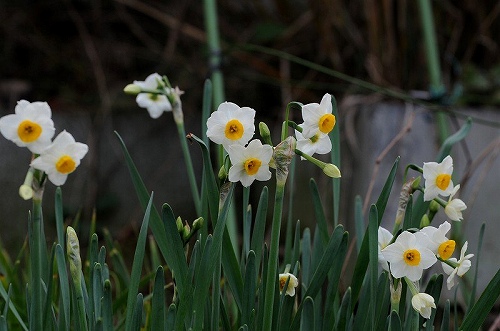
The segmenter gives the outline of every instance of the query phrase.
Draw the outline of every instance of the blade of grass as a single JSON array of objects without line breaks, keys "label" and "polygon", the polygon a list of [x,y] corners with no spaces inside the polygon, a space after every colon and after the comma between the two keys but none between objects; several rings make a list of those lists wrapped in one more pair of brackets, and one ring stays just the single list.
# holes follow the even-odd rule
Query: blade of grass
[{"label": "blade of grass", "polygon": [[[365,233],[362,242],[360,251],[356,262],[351,285],[353,296],[353,302],[357,302],[360,291],[369,261],[368,233]],[[382,219],[394,181],[400,157],[397,157],[376,203],[378,218],[379,223]]]},{"label": "blade of grass", "polygon": [[144,257],[148,229],[153,198],[153,193],[148,203],[140,230],[134,255],[128,294],[127,301],[126,319],[125,328],[126,331],[130,331],[134,330],[135,322],[135,317],[137,313],[137,307],[140,299],[141,307],[141,321],[142,319],[142,294],[137,295],[138,291]]}]

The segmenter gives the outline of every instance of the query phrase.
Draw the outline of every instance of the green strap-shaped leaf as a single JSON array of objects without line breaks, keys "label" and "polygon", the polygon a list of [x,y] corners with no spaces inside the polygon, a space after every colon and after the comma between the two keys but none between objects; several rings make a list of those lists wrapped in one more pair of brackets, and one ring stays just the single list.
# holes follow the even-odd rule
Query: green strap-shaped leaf
[{"label": "green strap-shaped leaf", "polygon": [[357,240],[356,241],[356,246],[358,254],[361,249],[362,241],[366,227],[364,220],[363,212],[362,201],[361,197],[357,194],[355,198],[354,210],[355,232]]},{"label": "green strap-shaped leaf", "polygon": [[337,318],[335,326],[335,330],[341,331],[343,330],[347,330],[348,328],[348,321],[350,320],[351,310],[351,298],[352,300],[351,294],[351,290],[349,287],[346,292],[345,292],[340,306],[339,311],[337,314],[338,318]]},{"label": "green strap-shaped leaf", "polygon": [[[301,252],[302,250],[301,259],[301,270],[302,276],[301,283],[304,288],[309,288],[310,279],[312,278],[311,261],[311,236],[309,228],[305,228],[303,232],[301,244]],[[305,295],[305,292],[301,293]],[[304,298],[304,296],[301,297]]]},{"label": "green strap-shaped leaf", "polygon": [[[341,162],[340,139],[340,135],[339,116],[337,104],[335,97],[332,94],[331,104],[332,102],[332,114],[336,117],[337,121],[335,126],[329,135],[332,143],[331,160],[333,164],[340,168],[341,168]],[[337,179],[332,178],[333,188],[333,225],[334,227],[338,224],[340,207],[340,187],[341,181]]]},{"label": "green strap-shaped leaf", "polygon": [[[268,190],[267,186],[264,186],[260,195],[255,217],[253,233],[252,232],[251,244],[250,249],[255,252],[255,263],[258,267],[260,264],[262,253],[265,231],[267,217],[268,203]],[[259,269],[257,266],[256,271],[258,274]]]},{"label": "green strap-shaped leaf", "polygon": [[472,124],[472,120],[471,118],[467,118],[467,119],[463,126],[455,133],[447,138],[443,143],[438,154],[437,158],[437,162],[441,162],[446,156],[450,154],[451,149],[453,145],[465,138],[470,130]]},{"label": "green strap-shaped leaf", "polygon": [[60,293],[59,323],[59,329],[68,331],[70,328],[70,289],[66,265],[65,255],[63,250],[60,244],[55,245],[55,251],[57,264],[58,276],[60,288]]},{"label": "green strap-shaped leaf", "polygon": [[164,270],[162,266],[158,266],[155,277],[152,300],[151,309],[151,330],[163,330],[165,323],[165,289],[164,291],[165,281]]},{"label": "green strap-shaped leaf", "polygon": [[104,280],[104,287],[102,304],[102,308],[103,330],[106,331],[114,331],[113,324],[113,317],[112,296],[112,292],[111,283],[109,279]]},{"label": "green strap-shaped leaf", "polygon": [[176,312],[176,305],[172,303],[172,305],[171,303],[167,312],[166,318],[165,329],[167,331],[171,331],[175,330]]},{"label": "green strap-shaped leaf", "polygon": [[459,329],[464,331],[471,330],[479,330],[481,326],[490,312],[500,295],[500,271],[499,269],[492,279],[488,284],[478,300],[474,305],[471,310],[467,313]]},{"label": "green strap-shaped leaf", "polygon": [[[400,317],[396,311],[391,311],[390,317],[390,321],[389,326],[390,327],[389,331],[401,331],[402,329]],[[446,329],[441,329],[444,330],[448,330]]]},{"label": "green strap-shaped leaf", "polygon": [[314,309],[314,302],[312,298],[310,297],[306,297],[303,302],[303,307],[301,319],[301,330],[309,330],[314,331],[315,329],[315,321],[314,316],[315,318]]},{"label": "green strap-shaped leaf", "polygon": [[139,299],[140,297],[141,308],[140,310],[142,315],[142,294],[137,295],[141,276],[147,237],[148,228],[150,217],[153,198],[153,194],[151,194],[144,216],[140,230],[135,251],[131,273],[131,277],[127,299],[126,319],[125,330],[130,331],[135,330],[135,314],[137,314]]},{"label": "green strap-shaped leaf", "polygon": [[[379,224],[378,217],[378,213],[376,205],[371,205],[369,213],[369,223],[368,227],[369,237],[369,262],[370,296],[372,299],[377,297],[378,269],[378,228]],[[378,303],[371,301],[369,317],[371,321],[372,329],[374,329],[376,325],[376,312]]]},{"label": "green strap-shaped leaf", "polygon": [[446,300],[445,305],[443,310],[443,314],[442,319],[440,330],[449,330],[450,322],[450,299]]},{"label": "green strap-shaped leaf", "polygon": [[143,297],[142,293],[139,293],[135,299],[133,305],[129,308],[126,309],[132,311],[131,319],[132,317],[131,322],[129,327],[131,331],[140,331],[142,326],[142,322],[143,302]]},{"label": "green strap-shaped leaf", "polygon": [[[369,259],[369,253],[368,236],[366,232],[362,241],[361,248],[356,262],[351,285],[352,290],[353,302],[357,301],[367,268]],[[378,217],[377,217],[379,224],[381,222],[395,178],[400,157],[397,157],[376,203]]]},{"label": "green strap-shaped leaf", "polygon": [[327,244],[329,238],[328,229],[321,200],[317,186],[315,181],[312,177],[309,182],[314,208],[315,217],[320,233],[323,246]]},{"label": "green strap-shaped leaf", "polygon": [[[333,263],[344,259],[343,252],[347,245],[347,240],[348,234],[344,231],[342,226],[338,225],[332,234],[324,252],[311,280],[308,288],[306,289],[304,297],[307,298],[308,296],[312,298],[316,296],[321,288],[331,268],[337,264]],[[301,315],[301,311],[303,307],[303,301],[299,306],[291,325],[290,330],[296,330],[299,326],[298,320]]]},{"label": "green strap-shaped leaf", "polygon": [[247,261],[245,271],[245,276],[244,283],[242,300],[241,321],[242,324],[250,324],[250,316],[255,304],[255,294],[257,282],[256,274],[257,275],[255,260],[255,253],[252,251],[250,251],[247,257]]},{"label": "green strap-shaped leaf", "polygon": [[[187,263],[184,256],[184,252],[182,244],[176,228],[174,232],[170,231],[171,227],[163,223],[161,218],[157,211],[153,206],[151,212],[151,228],[163,257],[174,274],[176,278],[176,287],[181,298],[186,302],[191,292],[190,284],[183,283],[189,279],[187,277],[188,273]],[[140,202],[143,208],[146,208],[150,197],[142,179],[139,174],[135,165],[121,137],[115,132],[120,142],[131,177],[133,183]],[[167,232],[165,227],[167,227]]]}]

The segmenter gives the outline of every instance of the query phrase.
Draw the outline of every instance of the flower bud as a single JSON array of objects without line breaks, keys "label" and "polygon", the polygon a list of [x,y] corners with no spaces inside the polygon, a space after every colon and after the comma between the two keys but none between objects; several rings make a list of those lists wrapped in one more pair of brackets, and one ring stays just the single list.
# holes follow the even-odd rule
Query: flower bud
[{"label": "flower bud", "polygon": [[271,138],[271,134],[269,128],[266,123],[262,122],[260,122],[259,125],[259,131],[262,138],[264,142],[265,143],[270,145],[273,146],[273,144]]},{"label": "flower bud", "polygon": [[421,177],[419,176],[420,177],[415,178],[412,183],[411,186],[414,191],[418,189],[419,185],[420,185]]},{"label": "flower bud", "polygon": [[203,217],[199,217],[193,221],[192,227],[192,231],[196,231],[201,228],[203,227],[204,221]]},{"label": "flower bud", "polygon": [[339,178],[341,177],[341,173],[339,169],[336,165],[329,163],[324,166],[323,171],[326,175],[332,178]]},{"label": "flower bud", "polygon": [[427,214],[424,214],[421,219],[420,224],[420,228],[423,228],[430,225],[430,220]]},{"label": "flower bud", "polygon": [[440,206],[439,203],[434,200],[432,200],[429,205],[429,211],[435,213],[439,210]]},{"label": "flower bud", "polygon": [[81,276],[81,269],[82,267],[80,253],[79,240],[75,231],[72,227],[68,226],[67,229],[67,253],[70,269],[72,279],[75,284],[79,284]]},{"label": "flower bud", "polygon": [[184,227],[182,220],[180,216],[178,218],[177,216],[176,223],[177,229],[179,233],[182,233],[183,231],[183,225]]},{"label": "flower bud", "polygon": [[142,90],[140,86],[133,84],[128,84],[124,89],[123,91],[127,94],[134,95],[136,95],[142,92]]},{"label": "flower bud", "polygon": [[33,189],[30,187],[32,186],[24,185],[24,184],[20,186],[19,190],[19,194],[24,200],[28,200],[32,198],[33,196]]},{"label": "flower bud", "polygon": [[191,230],[191,229],[187,221],[183,228],[182,235],[182,239],[185,241],[189,239],[190,238]]}]

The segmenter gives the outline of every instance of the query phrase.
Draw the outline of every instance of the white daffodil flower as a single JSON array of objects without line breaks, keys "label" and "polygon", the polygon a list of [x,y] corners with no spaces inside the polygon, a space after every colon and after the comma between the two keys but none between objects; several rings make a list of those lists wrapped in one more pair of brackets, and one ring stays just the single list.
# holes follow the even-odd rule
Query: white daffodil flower
[{"label": "white daffodil flower", "polygon": [[304,138],[311,138],[315,136],[318,132],[321,134],[327,134],[332,131],[336,123],[336,119],[332,112],[331,95],[327,93],[323,97],[320,104],[314,103],[307,104],[302,106],[302,116],[304,121],[303,126],[303,130],[302,134]]},{"label": "white daffodil flower", "polygon": [[437,228],[431,226],[427,226],[421,229],[420,232],[424,233],[428,236],[431,241],[429,248],[434,254],[438,255],[441,259],[445,260],[449,259],[452,255],[455,249],[456,244],[454,240],[451,240],[446,237],[446,233],[447,234],[451,228],[451,224],[445,221]]},{"label": "white daffodil flower", "polygon": [[211,114],[207,121],[207,137],[215,143],[223,145],[224,148],[227,152],[230,145],[239,145],[243,146],[247,144],[254,135],[255,129],[254,119],[256,113],[254,109],[247,107],[242,107],[230,102],[225,102],[220,104],[217,110]]},{"label": "white daffodil flower", "polygon": [[460,185],[456,185],[450,195],[447,205],[446,205],[444,210],[447,216],[453,221],[460,221],[463,219],[462,212],[464,210],[467,208],[466,204],[460,199],[453,199],[454,195],[456,194],[460,187]]},{"label": "white daffodil flower", "polygon": [[229,180],[232,182],[241,182],[243,186],[247,187],[251,185],[254,180],[265,181],[271,179],[271,173],[269,169],[269,163],[272,157],[273,149],[271,145],[263,145],[259,140],[255,139],[250,142],[247,147],[239,145],[230,145],[228,152],[232,166],[229,170]]},{"label": "white daffodil flower", "polygon": [[285,294],[290,296],[294,296],[296,291],[295,289],[298,285],[298,280],[293,274],[289,273],[282,273],[284,274],[279,274],[279,287],[280,293],[282,292],[288,279],[289,279]]},{"label": "white daffodil flower", "polygon": [[[171,111],[172,107],[170,102],[166,96],[162,94],[145,92],[139,93],[136,97],[136,101],[139,107],[147,109],[151,117],[155,119],[158,118],[165,112]],[[138,86],[143,90],[150,91],[155,91],[159,89],[163,90],[166,88],[162,82],[162,77],[157,73],[153,73],[148,76],[145,81],[134,81],[134,84]]]},{"label": "white daffodil flower", "polygon": [[419,293],[414,295],[413,296],[411,301],[414,309],[419,312],[421,316],[427,319],[429,319],[431,315],[432,309],[433,307],[435,310],[436,306],[434,300],[434,298],[430,295],[426,293]]},{"label": "white daffodil flower", "polygon": [[393,236],[391,232],[386,229],[382,227],[378,227],[378,260],[379,264],[384,270],[389,271],[389,267],[387,261],[381,252],[385,247],[387,247],[393,238]]},{"label": "white daffodil flower", "polygon": [[451,177],[453,170],[453,159],[448,154],[441,163],[431,162],[424,162],[423,169],[423,177],[425,180],[424,197],[424,201],[431,201],[439,195],[443,196],[447,196],[451,194],[454,188],[453,183]]},{"label": "white daffodil flower", "polygon": [[31,167],[44,171],[47,175],[49,179],[54,185],[59,186],[64,184],[67,178],[68,174],[72,173],[79,165],[81,160],[86,154],[88,150],[88,146],[85,144],[77,142],[70,133],[63,131],[56,137],[51,145],[38,157],[31,162]]},{"label": "white daffodil flower", "polygon": [[459,261],[455,258],[451,258],[446,261],[456,265],[455,269],[446,263],[442,262],[443,271],[448,275],[447,282],[447,287],[449,291],[454,285],[455,283],[455,276],[457,275],[461,277],[470,269],[471,263],[470,259],[475,255],[473,254],[469,254],[465,255],[466,251],[468,247],[468,242],[465,242],[461,250]]},{"label": "white daffodil flower", "polygon": [[[326,154],[330,152],[332,148],[332,144],[329,135],[322,134],[319,130],[316,134],[309,138],[305,138],[303,134],[295,129],[295,134],[297,142],[296,143],[296,148],[306,154],[311,156],[316,153],[317,154]],[[301,160],[304,160],[305,158],[301,156]],[[303,127],[303,124],[301,124],[300,127]]]},{"label": "white daffodil flower", "polygon": [[46,102],[35,102],[31,103],[25,100],[19,100],[15,108],[15,114],[10,114],[0,118],[0,131],[5,138],[10,140],[20,147],[27,147],[33,154],[40,154],[50,144],[55,132],[54,124],[51,118],[51,110],[49,106]]},{"label": "white daffodil flower", "polygon": [[414,234],[404,230],[397,238],[395,242],[382,249],[382,254],[386,261],[390,263],[390,270],[393,277],[398,278],[406,277],[410,280],[414,282],[420,279],[424,269],[430,268],[437,260],[435,254],[429,249],[430,241],[426,234],[419,232]]}]

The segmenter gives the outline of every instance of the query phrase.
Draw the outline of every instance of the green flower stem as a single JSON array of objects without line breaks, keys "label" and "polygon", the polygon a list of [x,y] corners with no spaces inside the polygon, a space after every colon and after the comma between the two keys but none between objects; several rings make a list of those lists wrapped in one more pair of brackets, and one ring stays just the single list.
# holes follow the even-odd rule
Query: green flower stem
[{"label": "green flower stem", "polygon": [[193,199],[197,216],[201,215],[201,201],[200,197],[197,183],[192,161],[191,156],[189,152],[183,120],[178,116],[174,116],[178,132],[182,150],[187,170],[190,187]]},{"label": "green flower stem", "polygon": [[[285,123],[289,123],[289,115],[290,109],[294,108],[294,107],[299,110],[303,109],[302,108],[302,104],[298,102],[289,102],[286,108],[285,115]],[[282,141],[285,140],[288,135],[288,128],[285,124],[282,129],[282,133],[281,138]],[[301,128],[299,131],[302,132]]]},{"label": "green flower stem", "polygon": [[42,192],[37,192],[33,198],[33,216],[31,222],[30,245],[31,267],[31,294],[30,329],[35,330],[43,330],[43,323],[42,319],[43,315],[43,303],[41,282],[42,272],[42,267],[41,263],[42,259],[42,240],[41,236],[42,202]]},{"label": "green flower stem", "polygon": [[275,197],[275,201],[272,224],[268,269],[266,280],[266,290],[264,300],[264,312],[263,330],[271,330],[272,322],[274,301],[275,287],[277,283],[277,274],[280,236],[281,221],[283,204],[285,187],[285,182],[278,180],[277,183]]}]

